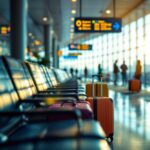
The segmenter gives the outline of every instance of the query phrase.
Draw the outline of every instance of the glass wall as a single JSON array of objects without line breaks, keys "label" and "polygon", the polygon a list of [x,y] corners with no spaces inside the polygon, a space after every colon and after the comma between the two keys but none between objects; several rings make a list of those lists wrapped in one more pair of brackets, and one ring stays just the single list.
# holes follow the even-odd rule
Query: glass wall
[{"label": "glass wall", "polygon": [[113,77],[113,64],[117,59],[118,61],[119,68],[122,63],[124,59],[128,67],[128,79],[134,78],[133,77],[136,63],[137,59],[140,59],[142,64],[142,78],[143,82],[145,85],[150,84],[150,59],[148,58],[150,55],[150,13],[145,13],[144,7],[142,7],[143,9],[140,8],[132,12],[127,16],[123,19],[123,24],[122,31],[121,33],[101,34],[94,36],[96,35],[91,35],[89,39],[87,39],[85,43],[94,45],[93,46],[93,50],[91,51],[86,51],[82,52],[82,56],[79,56],[77,60],[74,61],[70,60],[66,61],[62,59],[60,63],[61,68],[62,67],[66,66],[68,68],[73,67],[77,67],[80,71],[81,75],[82,74],[84,67],[87,66],[90,73],[89,74],[97,73],[98,69],[98,64],[102,64],[103,72],[106,76],[106,74],[110,73],[111,79],[112,81]]}]

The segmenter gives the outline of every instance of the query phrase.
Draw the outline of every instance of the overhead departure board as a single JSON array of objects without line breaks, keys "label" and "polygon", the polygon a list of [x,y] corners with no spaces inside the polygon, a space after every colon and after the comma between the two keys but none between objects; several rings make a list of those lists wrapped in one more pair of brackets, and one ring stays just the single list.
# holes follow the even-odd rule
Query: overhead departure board
[{"label": "overhead departure board", "polygon": [[6,25],[0,25],[0,35],[5,35],[3,36],[11,34],[10,33],[10,29],[11,31],[10,26]]},{"label": "overhead departure board", "polygon": [[84,50],[82,51],[92,50],[92,45],[90,44],[75,44],[73,43],[68,45],[69,50]]},{"label": "overhead departure board", "polygon": [[108,32],[112,33],[121,32],[122,22],[120,18],[93,18],[85,17],[81,17],[79,18],[75,18],[74,25],[74,31],[77,33],[90,33],[105,32],[107,33]]}]

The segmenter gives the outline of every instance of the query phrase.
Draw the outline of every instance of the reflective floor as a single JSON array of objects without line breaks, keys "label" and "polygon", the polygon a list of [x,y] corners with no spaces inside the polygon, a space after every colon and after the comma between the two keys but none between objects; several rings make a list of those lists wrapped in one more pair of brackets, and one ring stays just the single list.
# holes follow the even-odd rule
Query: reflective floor
[{"label": "reflective floor", "polygon": [[115,133],[114,137],[113,148],[115,150],[150,150],[150,96],[145,96],[138,94],[122,94],[119,92],[115,92],[110,90],[109,92],[109,96],[114,100],[114,107],[115,113],[114,111],[115,119],[115,129],[114,133]]}]

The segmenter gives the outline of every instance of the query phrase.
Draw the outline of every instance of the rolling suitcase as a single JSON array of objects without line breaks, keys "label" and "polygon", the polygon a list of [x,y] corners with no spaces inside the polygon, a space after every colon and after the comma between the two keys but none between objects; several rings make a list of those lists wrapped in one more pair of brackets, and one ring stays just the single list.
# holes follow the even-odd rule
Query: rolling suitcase
[{"label": "rolling suitcase", "polygon": [[97,85],[96,91],[97,89],[96,93],[98,94],[95,96],[102,97],[108,97],[109,95],[108,91],[108,87],[107,83],[98,82]]},{"label": "rolling suitcase", "polygon": [[109,95],[108,91],[108,87],[107,83],[98,82],[93,84],[95,85],[93,86],[92,87],[92,83],[87,83],[86,86],[86,95],[89,97],[93,96],[92,91],[93,93],[92,88],[94,88],[94,96],[103,97],[108,97]]},{"label": "rolling suitcase", "polygon": [[139,92],[141,89],[141,85],[140,80],[136,79],[131,79],[133,80],[129,80],[129,91],[135,92]]},{"label": "rolling suitcase", "polygon": [[[112,141],[113,141],[114,125],[114,115],[113,102],[111,98],[107,97],[95,97],[94,94],[94,77],[98,76],[97,75],[93,75],[92,77],[93,93],[93,97],[89,97],[88,96],[87,101],[89,101],[94,112],[94,119],[100,122],[100,124],[102,127],[106,135],[106,137]],[[102,92],[103,91],[99,92],[102,93]]]}]

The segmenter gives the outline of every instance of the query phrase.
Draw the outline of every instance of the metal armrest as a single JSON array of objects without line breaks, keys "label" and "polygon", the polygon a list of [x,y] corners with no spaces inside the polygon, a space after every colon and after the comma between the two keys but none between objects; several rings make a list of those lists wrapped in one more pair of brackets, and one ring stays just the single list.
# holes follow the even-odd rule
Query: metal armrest
[{"label": "metal armrest", "polygon": [[11,111],[0,111],[0,116],[2,117],[6,116],[7,117],[14,117],[22,115],[32,116],[30,117],[34,116],[38,116],[41,115],[46,116],[53,115],[57,116],[56,115],[60,116],[61,115],[67,115],[68,113],[74,117],[76,120],[77,118],[77,120],[81,118],[81,114],[79,110],[45,110],[41,109],[43,110],[31,110],[21,111],[17,110]]}]

